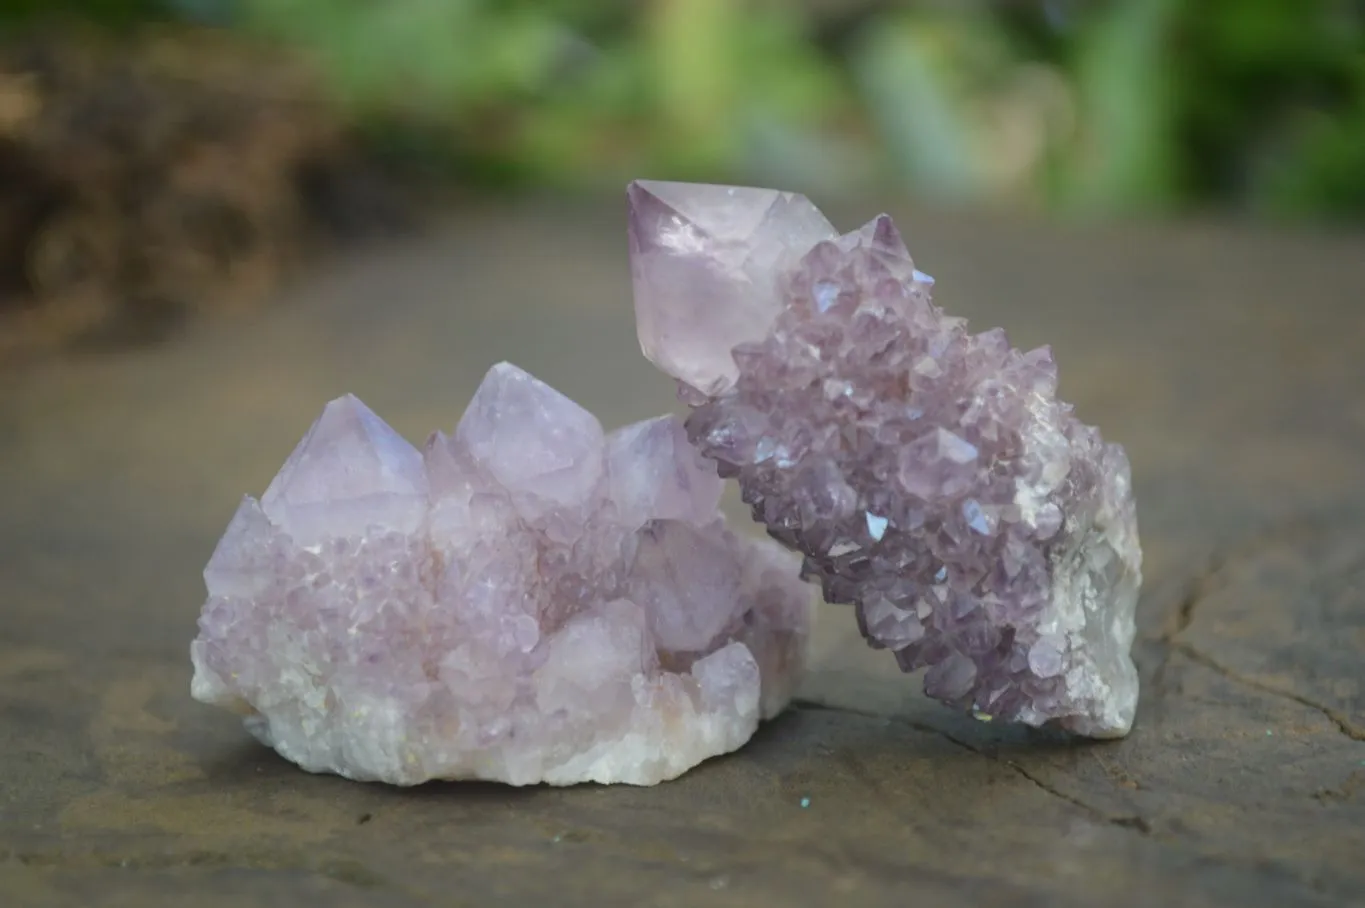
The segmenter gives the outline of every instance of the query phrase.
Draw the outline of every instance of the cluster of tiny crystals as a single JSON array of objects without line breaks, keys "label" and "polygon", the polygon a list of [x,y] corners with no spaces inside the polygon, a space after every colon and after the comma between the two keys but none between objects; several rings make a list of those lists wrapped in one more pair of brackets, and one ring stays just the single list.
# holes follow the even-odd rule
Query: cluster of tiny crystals
[{"label": "cluster of tiny crystals", "polygon": [[453,435],[435,433],[419,451],[350,395],[330,403],[259,502],[245,498],[204,571],[209,594],[191,650],[195,698],[241,712],[251,733],[306,770],[406,785],[437,779],[479,778],[515,784],[654,783],[675,777],[704,759],[739,747],[788,701],[803,665],[811,597],[793,556],[771,541],[737,537],[717,512],[722,481],[688,443],[679,420],[665,416],[605,434],[594,416],[520,369],[504,364],[491,369]]},{"label": "cluster of tiny crystals", "polygon": [[[1121,446],[1106,443],[1057,399],[1057,373],[1050,349],[1014,350],[1000,329],[971,334],[963,320],[945,315],[931,300],[932,279],[916,269],[892,221],[883,215],[854,233],[801,243],[762,276],[730,266],[745,241],[761,249],[792,233],[759,189],[689,194],[686,184],[635,184],[632,195],[637,310],[650,307],[657,259],[669,258],[670,275],[704,274],[699,289],[732,279],[731,298],[754,299],[750,324],[762,320],[765,331],[713,332],[712,344],[729,348],[734,369],[705,371],[703,327],[697,325],[687,347],[641,336],[679,383],[681,397],[695,408],[685,423],[689,437],[725,477],[737,477],[745,501],[771,536],[804,556],[803,575],[820,582],[827,602],[853,604],[860,631],[873,647],[891,650],[904,672],[923,669],[926,694],[980,716],[1062,728],[1099,738],[1126,735],[1135,711],[1139,682],[1130,656],[1141,561],[1128,460]],[[707,224],[742,225],[753,234],[708,241]],[[719,204],[756,209],[748,216],[710,211]],[[801,236],[807,238],[814,208],[805,202]],[[689,298],[675,286],[666,294],[670,302]]]}]

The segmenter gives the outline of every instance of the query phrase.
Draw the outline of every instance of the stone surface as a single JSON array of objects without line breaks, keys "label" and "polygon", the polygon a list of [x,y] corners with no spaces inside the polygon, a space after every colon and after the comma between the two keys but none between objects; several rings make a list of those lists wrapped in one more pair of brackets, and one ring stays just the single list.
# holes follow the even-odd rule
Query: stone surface
[{"label": "stone surface", "polygon": [[735,537],[719,515],[720,479],[688,444],[678,419],[663,416],[606,435],[593,415],[522,370],[503,364],[491,368],[451,438],[437,432],[419,452],[353,395],[330,402],[260,500],[244,499],[204,571],[209,595],[192,648],[194,698],[244,714],[250,733],[305,769],[408,786],[435,779],[488,779],[519,785],[623,782],[647,785],[675,777],[703,760],[735,749],[787,705],[803,665],[812,593],[796,576],[796,562],[776,545]]},{"label": "stone surface", "polygon": [[[350,256],[300,283],[285,304],[124,357],[76,357],[0,385],[0,906],[30,908],[289,908],[317,903],[344,908],[514,905],[763,908],[767,906],[1117,906],[1345,906],[1365,892],[1365,747],[1309,703],[1331,707],[1364,724],[1365,648],[1360,564],[1365,563],[1365,350],[1365,262],[1357,235],[1182,224],[1068,226],[897,209],[896,219],[960,311],[979,324],[1010,324],[1017,343],[1055,345],[1066,397],[1130,451],[1141,508],[1145,573],[1135,653],[1144,688],[1132,734],[1114,742],[1065,741],[1015,725],[976,722],[925,698],[886,654],[869,650],[845,607],[817,606],[811,662],[795,704],[734,755],[708,761],[667,785],[515,788],[469,782],[398,788],[305,773],[249,738],[236,717],[186,697],[201,571],[244,489],[264,489],[335,389],[349,387],[409,439],[452,421],[493,360],[510,357],[615,426],[669,408],[674,390],[635,350],[617,198],[595,206],[525,203],[468,212],[428,239]],[[723,503],[735,529],[754,527],[730,490]],[[868,206],[851,204],[830,217],[847,224]]]},{"label": "stone surface", "polygon": [[[655,364],[680,382],[693,411],[686,424],[690,438],[726,477],[737,477],[745,500],[769,534],[805,557],[805,574],[821,581],[827,602],[854,604],[858,624],[872,647],[891,649],[904,672],[924,669],[927,694],[985,717],[1058,726],[1091,737],[1121,737],[1132,727],[1139,679],[1130,656],[1142,563],[1128,457],[1120,445],[1106,443],[1056,398],[1057,375],[1050,348],[1016,351],[1000,329],[970,335],[963,319],[946,316],[929,298],[933,280],[916,268],[891,219],[884,215],[839,238],[808,231],[810,203],[764,209],[760,229],[704,230],[690,225],[732,222],[773,192],[682,184],[631,186],[630,246],[642,340],[667,314],[692,326],[687,337],[664,336],[644,348]],[[707,306],[720,299],[764,313],[764,331],[741,335]],[[728,357],[733,368],[704,375],[692,367],[708,344],[712,363]],[[661,196],[688,215],[656,216]]]}]

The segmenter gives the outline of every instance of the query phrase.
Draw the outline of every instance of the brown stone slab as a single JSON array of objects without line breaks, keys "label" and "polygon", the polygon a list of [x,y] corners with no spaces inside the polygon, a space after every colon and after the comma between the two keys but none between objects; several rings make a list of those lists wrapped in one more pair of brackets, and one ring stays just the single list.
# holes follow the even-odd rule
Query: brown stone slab
[{"label": "brown stone slab", "polygon": [[797,706],[739,751],[656,788],[521,789],[454,783],[400,790],[305,774],[251,742],[233,717],[190,701],[187,649],[203,594],[199,572],[242,492],[259,492],[327,399],[354,391],[411,439],[453,424],[486,367],[510,358],[592,408],[611,426],[670,408],[671,389],[637,354],[629,308],[622,210],[538,205],[462,217],[431,239],[339,260],[290,291],[287,304],[238,322],[201,323],[172,345],[134,353],[64,360],[0,377],[0,904],[145,906],[598,905],[1338,905],[1365,898],[1365,455],[1365,262],[1359,236],[1276,235],[1202,226],[1047,228],[1034,223],[909,216],[904,231],[946,305],[983,328],[1002,323],[1020,345],[1054,344],[1067,397],[1131,452],[1148,566],[1138,655],[1145,686],[1136,729],[1125,741],[1093,745],[976,721],[924,700],[887,654],[867,650],[841,608],[821,609],[813,669]]}]

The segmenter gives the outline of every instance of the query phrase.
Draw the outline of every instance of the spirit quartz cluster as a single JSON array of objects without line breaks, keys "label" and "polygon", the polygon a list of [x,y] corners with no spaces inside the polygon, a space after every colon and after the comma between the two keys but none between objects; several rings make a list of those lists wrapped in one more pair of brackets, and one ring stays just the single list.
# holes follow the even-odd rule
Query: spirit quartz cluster
[{"label": "spirit quartz cluster", "polygon": [[656,783],[746,742],[759,722],[785,707],[802,667],[812,597],[794,557],[769,540],[740,538],[727,529],[717,509],[722,481],[688,443],[679,420],[665,416],[605,434],[594,416],[523,371],[504,363],[489,372],[452,436],[437,433],[418,451],[353,396],[331,402],[259,500],[244,499],[204,572],[209,594],[191,650],[195,698],[238,711],[255,736],[304,769],[405,785],[436,779],[479,778],[515,784],[597,782]]},{"label": "spirit quartz cluster", "polygon": [[945,315],[931,300],[932,278],[917,270],[892,221],[886,215],[842,236],[804,196],[770,190],[640,181],[628,187],[630,254],[639,337],[646,357],[679,382],[681,397],[694,407],[686,423],[688,436],[724,477],[736,477],[755,518],[775,539],[804,556],[803,575],[819,581],[829,602],[851,604],[868,644],[891,651],[904,672],[923,669],[927,695],[986,717],[1060,727],[1093,737],[1121,737],[1132,727],[1139,682],[1130,656],[1141,561],[1128,458],[1057,399],[1057,373],[1050,349],[1014,350],[1000,329],[971,334],[963,320]]},{"label": "spirit quartz cluster", "polygon": [[[851,604],[865,639],[923,677],[928,695],[980,715],[1113,738],[1130,730],[1139,689],[1130,651],[1141,559],[1127,457],[1056,399],[1056,370],[1049,350],[1015,351],[999,329],[974,335],[930,301],[931,278],[916,269],[889,217],[842,236],[804,196],[767,190],[639,181],[629,187],[631,261],[639,335],[646,357],[677,380],[691,417],[651,419],[606,435],[595,417],[533,377],[505,363],[490,370],[452,436],[437,433],[418,451],[353,396],[331,402],[259,500],[245,498],[204,571],[209,594],[192,647],[194,697],[241,713],[250,732],[305,769],[406,785],[433,779],[479,778],[513,783],[657,782],[739,746],[789,701],[804,664],[811,598],[801,577],[818,580],[829,602]],[[735,477],[755,517],[777,542],[734,535],[717,511],[723,477]]]}]

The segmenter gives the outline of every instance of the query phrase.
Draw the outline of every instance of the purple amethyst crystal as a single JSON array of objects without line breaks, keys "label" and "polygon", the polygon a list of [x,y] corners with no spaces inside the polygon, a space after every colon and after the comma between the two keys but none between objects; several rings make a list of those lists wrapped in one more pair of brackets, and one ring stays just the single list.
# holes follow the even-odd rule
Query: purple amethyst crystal
[{"label": "purple amethyst crystal", "polygon": [[307,770],[410,786],[431,779],[479,778],[516,784],[657,783],[740,745],[787,704],[804,664],[811,590],[797,578],[796,558],[769,540],[742,539],[728,530],[716,507],[723,489],[714,467],[696,454],[675,417],[660,417],[605,434],[594,415],[513,365],[491,369],[452,436],[436,432],[419,451],[353,396],[338,398],[328,406],[260,499],[245,498],[204,571],[209,594],[191,650],[194,698],[241,713],[252,734]]},{"label": "purple amethyst crystal", "polygon": [[964,320],[947,316],[930,301],[933,280],[916,268],[889,216],[840,237],[805,198],[766,190],[641,181],[630,185],[630,246],[640,340],[649,359],[679,381],[683,398],[695,407],[685,425],[690,439],[725,477],[737,477],[746,503],[772,536],[805,556],[803,575],[820,582],[828,602],[853,604],[861,632],[872,647],[890,649],[905,672],[924,669],[927,695],[982,716],[1039,725],[1054,723],[1083,736],[1119,737],[1132,728],[1139,683],[1130,655],[1142,562],[1127,455],[1056,399],[1057,373],[1050,350],[1016,351],[999,329],[971,335]]}]

